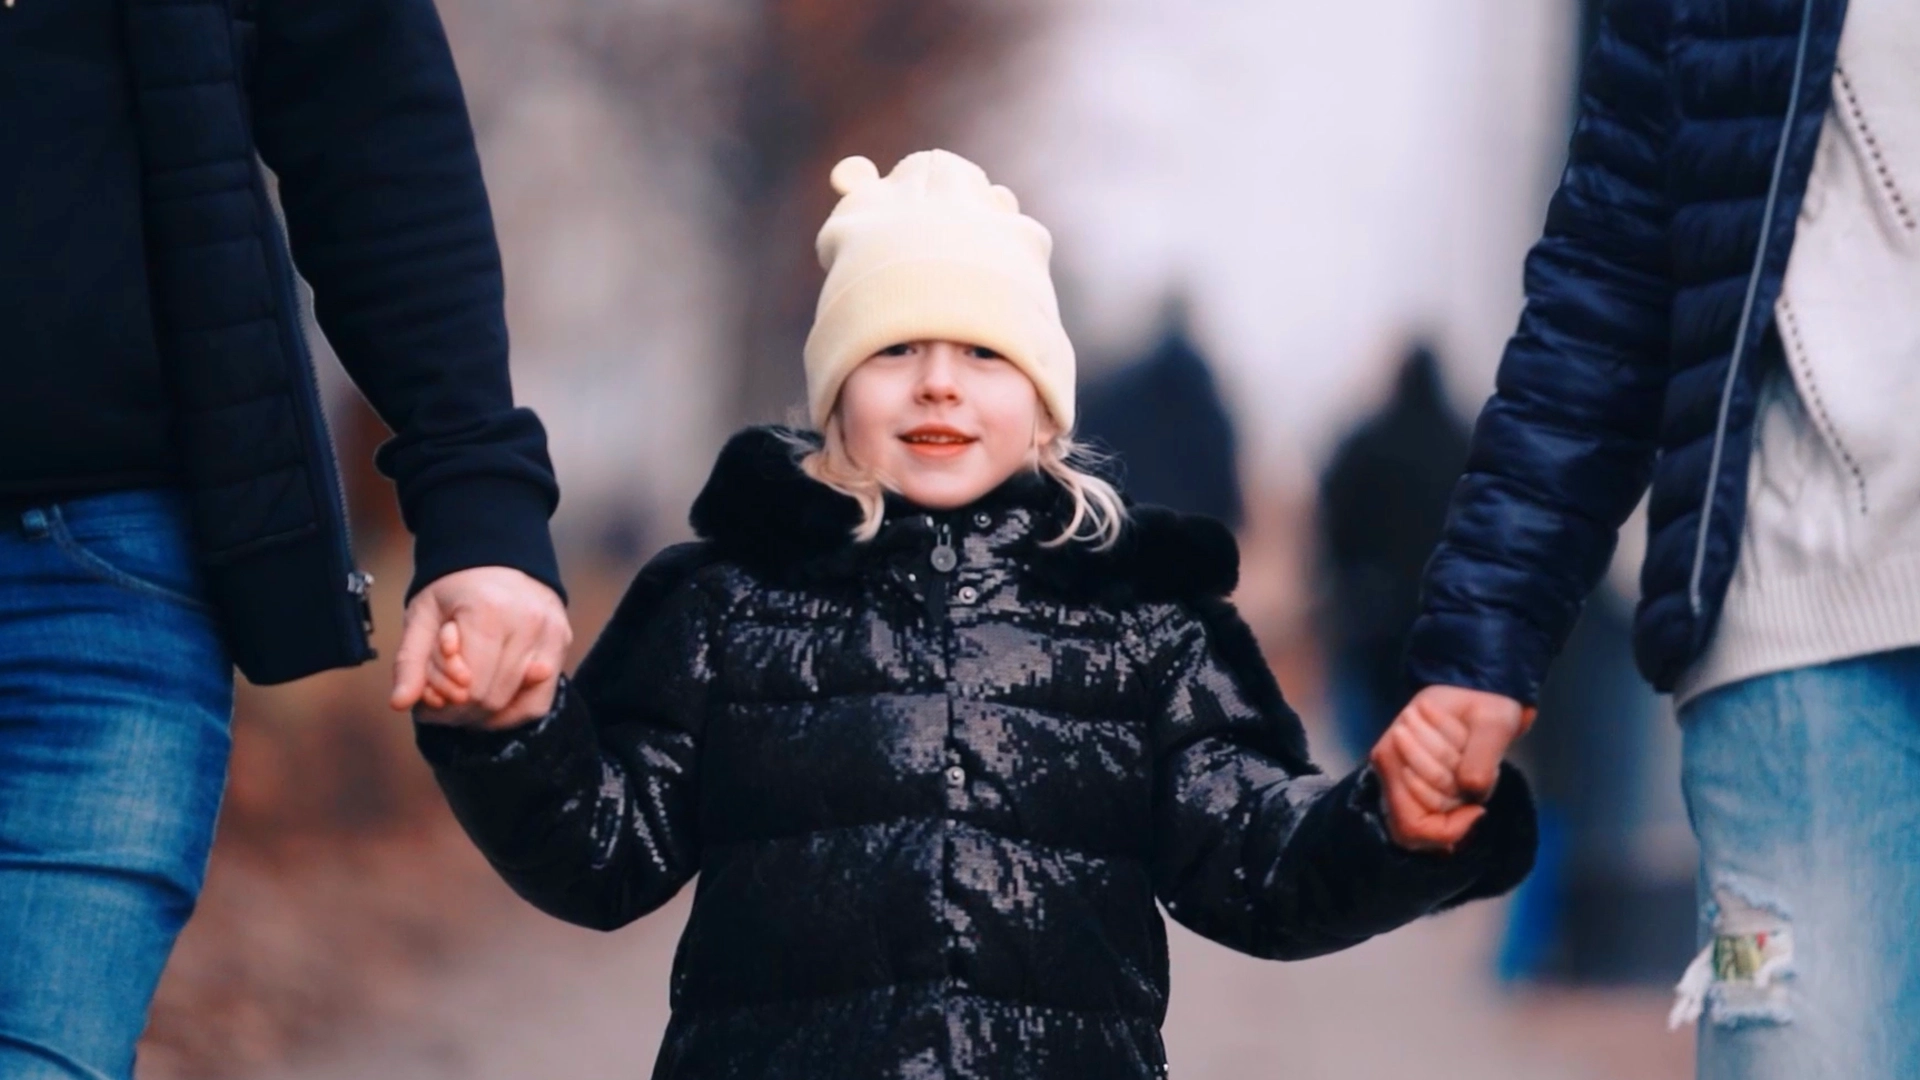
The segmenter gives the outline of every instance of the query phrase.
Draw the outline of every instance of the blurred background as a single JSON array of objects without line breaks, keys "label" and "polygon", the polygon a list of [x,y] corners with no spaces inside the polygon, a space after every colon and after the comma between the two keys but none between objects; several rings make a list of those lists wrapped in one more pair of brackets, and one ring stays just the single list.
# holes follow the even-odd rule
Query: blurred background
[{"label": "blurred background", "polygon": [[[565,497],[555,521],[582,649],[645,557],[686,535],[685,512],[724,437],[744,423],[782,419],[801,396],[799,353],[820,280],[810,240],[833,201],[825,177],[839,156],[861,152],[887,167],[908,151],[941,145],[976,159],[1055,232],[1062,303],[1082,356],[1085,430],[1119,452],[1137,496],[1228,519],[1244,543],[1242,606],[1329,769],[1353,763],[1404,700],[1397,654],[1470,428],[1520,306],[1520,269],[1562,162],[1593,5],[1573,0],[675,0],[440,0],[470,99],[505,254],[517,393],[545,418]],[[610,937],[559,925],[519,903],[495,880],[447,815],[403,720],[385,709],[387,660],[268,691],[241,687],[231,783],[207,892],[165,978],[140,1063],[142,1079],[645,1077],[666,1019],[667,974],[685,899]],[[1519,750],[1543,797],[1544,841],[1539,873],[1513,898],[1428,921],[1338,956],[1289,966],[1253,961],[1174,929],[1174,997],[1166,1034],[1176,1077],[1673,1078],[1691,1076],[1692,1036],[1664,1031],[1669,992],[1691,953],[1693,852],[1677,790],[1677,731],[1631,670],[1626,636],[1637,568],[1637,524],[1552,678],[1537,728]],[[392,656],[411,556],[390,487],[369,465],[385,431],[335,369],[329,390],[363,565],[374,571],[381,654]]]}]

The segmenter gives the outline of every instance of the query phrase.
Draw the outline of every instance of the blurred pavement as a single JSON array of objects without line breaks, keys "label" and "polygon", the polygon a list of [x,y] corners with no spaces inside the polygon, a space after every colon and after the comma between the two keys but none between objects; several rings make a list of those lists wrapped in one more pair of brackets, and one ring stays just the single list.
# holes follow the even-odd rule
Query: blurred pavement
[{"label": "blurred pavement", "polygon": [[[1485,905],[1434,919],[1331,958],[1281,965],[1244,958],[1172,926],[1174,1000],[1166,1030],[1172,1073],[1179,1080],[1242,1080],[1272,1077],[1440,1080],[1677,1080],[1691,1076],[1692,1037],[1665,1032],[1666,995],[1642,991],[1615,993],[1527,989],[1505,994],[1481,974],[1500,923],[1500,907]],[[665,910],[610,937],[570,928],[528,910],[501,929],[499,950],[480,950],[448,975],[412,1031],[372,1031],[339,1047],[341,1055],[261,1080],[453,1080],[635,1080],[649,1075],[666,1017],[667,972],[691,891]]]}]

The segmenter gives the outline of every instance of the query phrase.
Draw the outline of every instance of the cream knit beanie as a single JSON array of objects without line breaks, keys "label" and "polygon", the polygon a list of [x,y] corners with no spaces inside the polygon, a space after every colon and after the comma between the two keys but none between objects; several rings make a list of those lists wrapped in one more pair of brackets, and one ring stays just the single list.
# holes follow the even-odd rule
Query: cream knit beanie
[{"label": "cream knit beanie", "polygon": [[1053,240],[1043,225],[1019,212],[1018,198],[1006,187],[993,185],[979,166],[949,151],[929,150],[906,156],[885,179],[868,158],[844,158],[830,174],[834,190],[843,196],[817,237],[817,252],[827,275],[804,354],[810,414],[816,428],[826,424],[845,379],[864,361],[884,348],[911,341],[946,340],[989,348],[1009,359],[1029,377],[1061,430],[1070,430],[1074,420],[1075,354],[1062,326],[1048,264]]}]

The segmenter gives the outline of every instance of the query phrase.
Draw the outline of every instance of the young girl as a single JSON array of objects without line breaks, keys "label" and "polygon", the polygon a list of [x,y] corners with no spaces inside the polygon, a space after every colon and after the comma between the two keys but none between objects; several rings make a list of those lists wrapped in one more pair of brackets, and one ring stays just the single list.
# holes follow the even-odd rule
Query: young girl
[{"label": "young girl", "polygon": [[[422,723],[419,740],[464,827],[518,893],[558,918],[610,931],[655,910],[698,874],[699,884],[671,978],[673,1012],[655,1078],[1147,1078],[1167,1075],[1159,1031],[1168,1000],[1168,947],[1155,901],[1196,932],[1254,956],[1299,959],[1343,949],[1441,908],[1510,889],[1531,866],[1534,819],[1523,781],[1508,775],[1465,842],[1450,853],[1412,853],[1392,842],[1372,769],[1330,781],[1310,764],[1303,731],[1226,597],[1237,581],[1237,548],[1219,523],[1125,504],[1108,484],[1073,467],[1074,363],[1048,276],[1049,235],[969,161],[938,150],[909,156],[885,179],[862,157],[833,170],[841,201],[818,240],[828,278],[805,354],[813,434],[751,429],[727,444],[691,515],[700,541],[667,550],[641,572],[593,650],[543,719],[514,729]],[[441,701],[462,700],[458,637],[449,631],[433,677]]]}]

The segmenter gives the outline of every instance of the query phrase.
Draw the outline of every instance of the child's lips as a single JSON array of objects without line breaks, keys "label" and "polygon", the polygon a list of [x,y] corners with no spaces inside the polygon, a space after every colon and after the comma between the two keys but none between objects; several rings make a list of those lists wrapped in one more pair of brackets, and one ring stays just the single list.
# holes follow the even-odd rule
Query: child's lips
[{"label": "child's lips", "polygon": [[934,458],[946,458],[960,455],[977,442],[977,438],[951,428],[931,426],[910,430],[899,437],[911,453],[918,456]]}]

